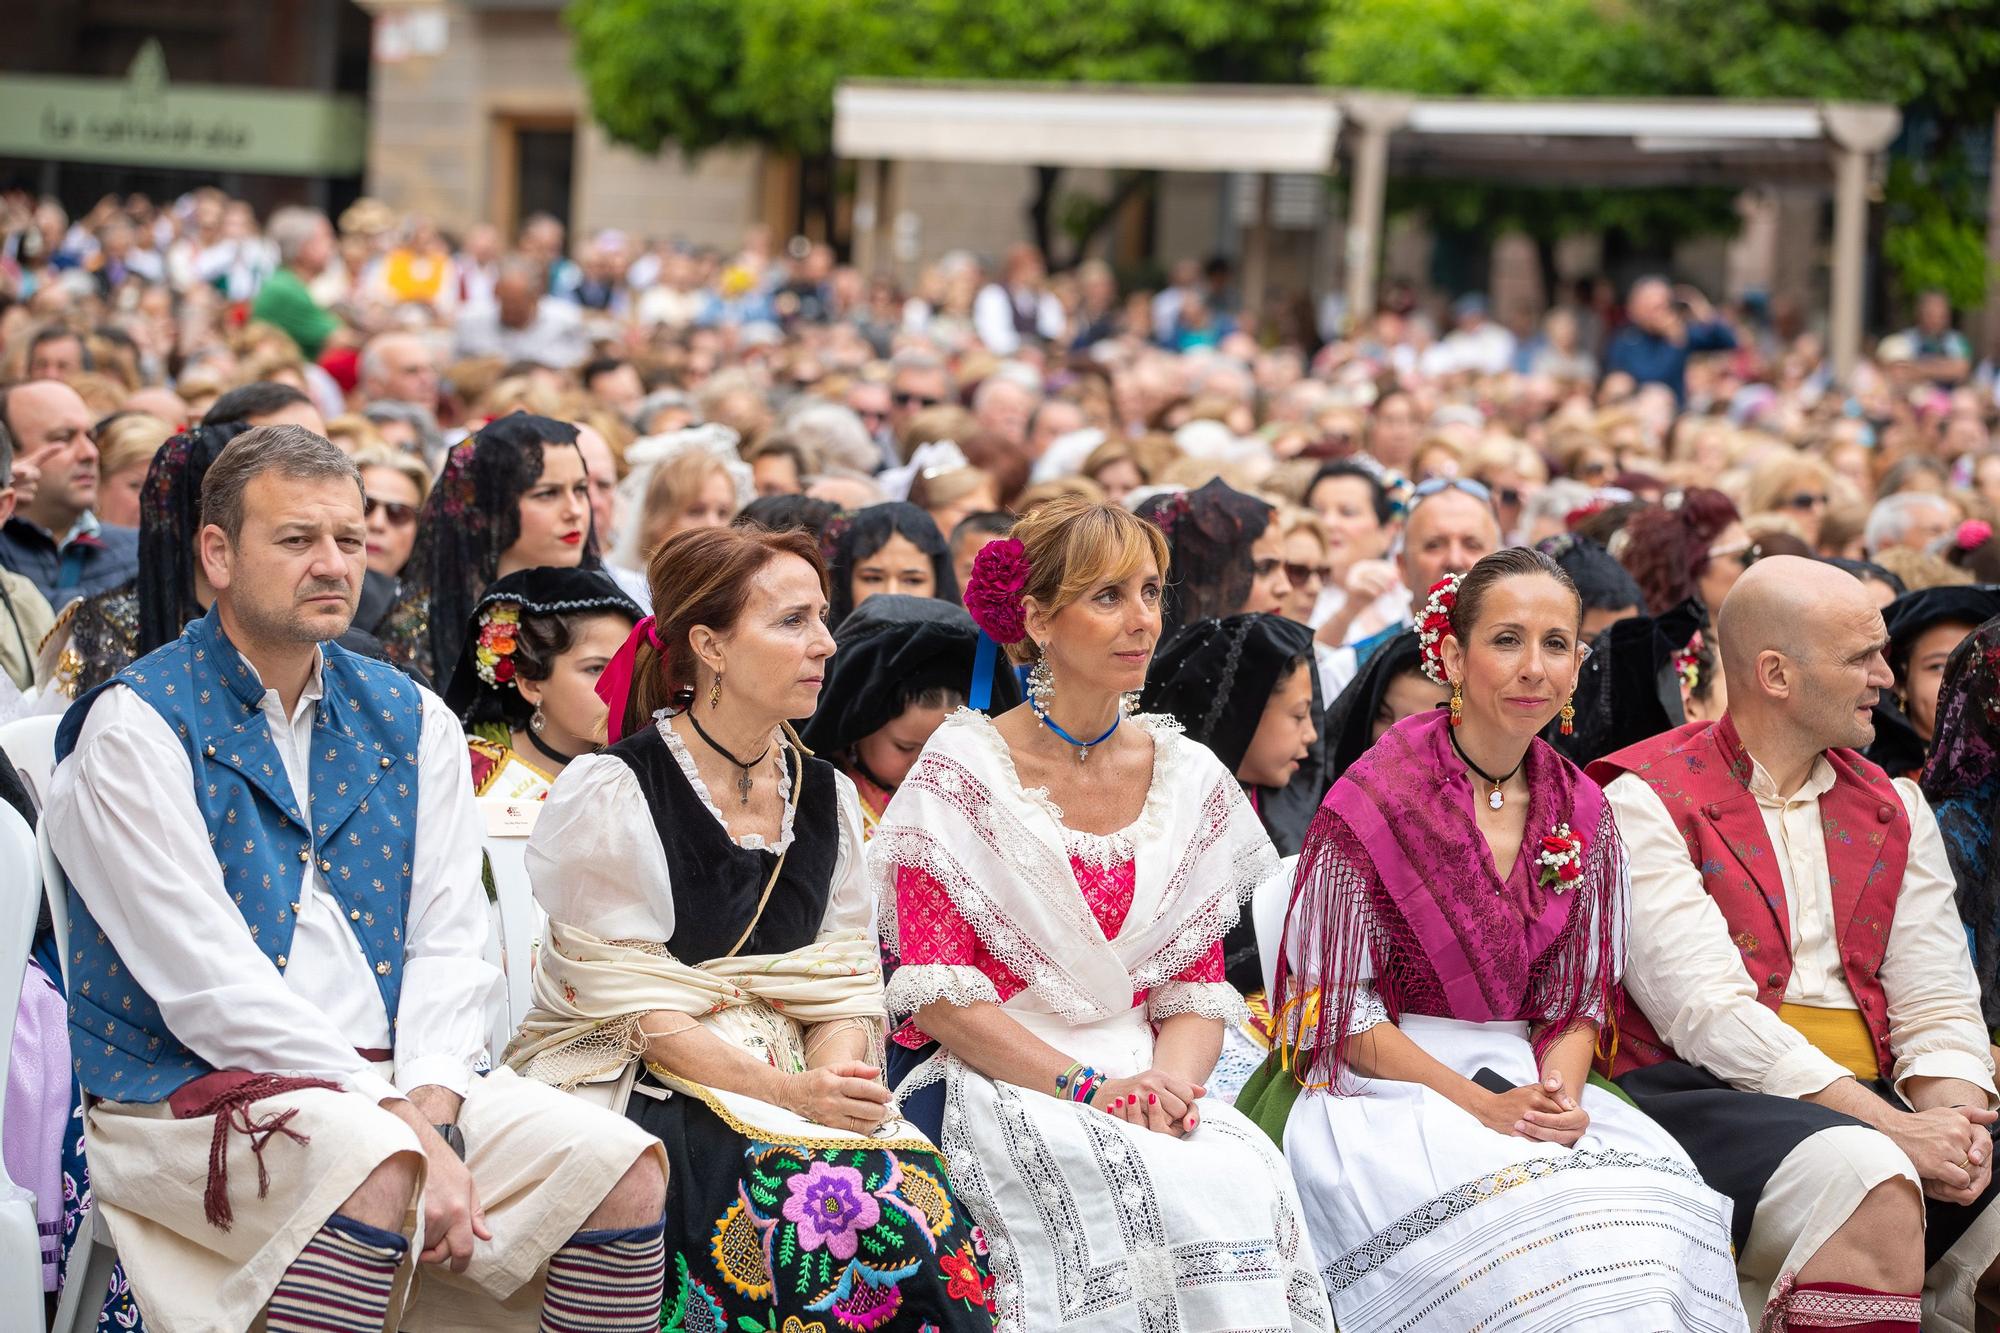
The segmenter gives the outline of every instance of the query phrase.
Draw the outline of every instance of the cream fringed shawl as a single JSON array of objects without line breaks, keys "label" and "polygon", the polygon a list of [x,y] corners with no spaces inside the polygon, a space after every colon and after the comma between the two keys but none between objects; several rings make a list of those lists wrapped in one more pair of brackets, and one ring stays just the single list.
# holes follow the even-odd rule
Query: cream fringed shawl
[{"label": "cream fringed shawl", "polygon": [[[602,940],[586,931],[552,920],[535,970],[533,1006],[505,1057],[509,1065],[523,1075],[567,1090],[621,1079],[646,1052],[640,1021],[649,1014],[678,1014],[789,1074],[808,1068],[806,1029],[857,1023],[869,1033],[870,1058],[878,1064],[885,1015],[879,957],[874,941],[860,932],[836,933],[790,953],[726,957],[693,968],[671,957],[659,943]],[[703,1100],[738,1133],[807,1145],[931,1147],[914,1129],[895,1117],[868,1137],[822,1126],[758,1099],[684,1080],[655,1064],[649,1067],[669,1087]]]}]

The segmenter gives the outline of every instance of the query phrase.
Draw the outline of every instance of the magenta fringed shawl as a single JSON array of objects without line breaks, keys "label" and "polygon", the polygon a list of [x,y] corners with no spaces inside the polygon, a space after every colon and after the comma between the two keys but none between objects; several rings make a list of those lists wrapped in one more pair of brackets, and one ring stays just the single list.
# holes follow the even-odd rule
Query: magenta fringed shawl
[{"label": "magenta fringed shawl", "polygon": [[[1539,1059],[1553,1040],[1578,1021],[1611,1021],[1623,943],[1623,851],[1608,804],[1596,784],[1538,738],[1525,759],[1530,799],[1521,849],[1512,873],[1502,880],[1473,816],[1475,791],[1448,743],[1446,713],[1438,710],[1406,719],[1383,736],[1332,788],[1310,828],[1297,868],[1277,986],[1281,1041],[1295,1048],[1294,1074],[1306,1085],[1342,1087],[1358,981],[1372,967],[1374,989],[1393,1020],[1412,1013],[1471,1022],[1527,1021]],[[1565,822],[1582,841],[1582,875],[1558,891],[1540,886],[1540,840]]]}]

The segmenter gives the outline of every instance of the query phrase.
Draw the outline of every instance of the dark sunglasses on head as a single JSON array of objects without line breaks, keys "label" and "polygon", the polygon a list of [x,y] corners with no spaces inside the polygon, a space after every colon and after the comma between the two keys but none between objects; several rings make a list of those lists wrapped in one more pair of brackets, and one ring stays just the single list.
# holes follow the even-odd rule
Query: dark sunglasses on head
[{"label": "dark sunglasses on head", "polygon": [[372,496],[364,496],[364,517],[371,517],[379,510],[384,512],[389,523],[398,527],[414,524],[419,514],[419,508],[405,503],[389,501]]},{"label": "dark sunglasses on head", "polygon": [[1314,580],[1324,583],[1331,580],[1334,571],[1330,565],[1313,565],[1285,562],[1284,567],[1289,581],[1295,586],[1301,586]]},{"label": "dark sunglasses on head", "polygon": [[944,400],[936,397],[903,391],[896,391],[893,396],[897,404],[906,407],[914,406],[925,407],[932,407],[940,405]]},{"label": "dark sunglasses on head", "polygon": [[1796,493],[1782,500],[1779,507],[1790,510],[1807,511],[1825,506],[1830,498],[1825,493]]}]

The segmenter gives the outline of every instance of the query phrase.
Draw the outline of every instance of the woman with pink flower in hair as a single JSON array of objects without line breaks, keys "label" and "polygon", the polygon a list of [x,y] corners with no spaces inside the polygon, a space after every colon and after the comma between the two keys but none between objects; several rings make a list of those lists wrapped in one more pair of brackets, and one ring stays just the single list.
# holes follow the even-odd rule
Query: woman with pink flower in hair
[{"label": "woman with pink flower in hair", "polygon": [[527,866],[550,926],[536,966],[534,1005],[506,1057],[519,1072],[613,1106],[661,1140],[668,1162],[663,1332],[985,1333],[992,1325],[985,1244],[952,1186],[937,1147],[903,1118],[883,1081],[884,987],[863,860],[863,822],[853,782],[801,743],[791,724],[813,713],[835,644],[826,627],[827,578],[816,541],[804,532],[705,527],[673,535],[650,558],[647,587],[659,614],[638,621],[598,678],[610,745],[567,763],[551,790],[527,849]]},{"label": "woman with pink flower in hair", "polygon": [[1037,507],[977,556],[963,600],[983,632],[1029,673],[1029,701],[994,718],[964,708],[940,725],[889,803],[866,855],[883,925],[901,960],[886,997],[895,1032],[891,1076],[907,1115],[943,1146],[956,1190],[988,1241],[999,1328],[1015,1333],[1151,1328],[1203,1331],[1331,1328],[1291,1177],[1273,1144],[1242,1116],[1207,1095],[1226,1025],[1243,1017],[1243,1000],[1224,978],[1223,941],[1254,887],[1277,867],[1277,855],[1234,774],[1170,719],[1129,713],[1159,638],[1169,550],[1158,528],[1119,507],[1064,496]]},{"label": "woman with pink flower in hair", "polygon": [[1579,591],[1560,565],[1539,550],[1509,547],[1434,585],[1416,621],[1427,675],[1450,688],[1449,705],[1399,721],[1340,777],[1315,818],[1298,865],[1273,996],[1279,1049],[1237,1102],[1282,1143],[1301,1190],[1325,1288],[1342,1332],[1505,1327],[1527,1333],[1745,1329],[1731,1248],[1731,1201],[1708,1188],[1672,1137],[1617,1096],[1587,1084],[1595,1048],[1614,1047],[1628,892],[1622,840],[1602,791],[1537,733],[1558,717],[1568,730],[1584,646]]}]

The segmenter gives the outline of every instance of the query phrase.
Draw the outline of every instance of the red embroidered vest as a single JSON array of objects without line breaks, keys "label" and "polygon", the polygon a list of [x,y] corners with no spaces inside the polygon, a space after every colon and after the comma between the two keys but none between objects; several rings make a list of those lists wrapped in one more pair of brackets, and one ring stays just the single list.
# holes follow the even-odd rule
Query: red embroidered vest
[{"label": "red embroidered vest", "polygon": [[[1775,1012],[1781,1006],[1792,970],[1791,929],[1783,882],[1757,800],[1748,789],[1753,761],[1743,750],[1732,720],[1726,715],[1719,723],[1691,723],[1590,764],[1586,772],[1602,786],[1626,772],[1638,775],[1662,801],[1685,840],[1688,854],[1723,914],[1762,1004]],[[1872,1037],[1880,1068],[1892,1069],[1885,994],[1879,977],[1908,856],[1911,832],[1907,811],[1886,773],[1853,750],[1827,751],[1837,779],[1820,800],[1837,940],[1845,978]],[[1609,1074],[1614,1076],[1676,1057],[1637,1005],[1626,1003]]]}]

